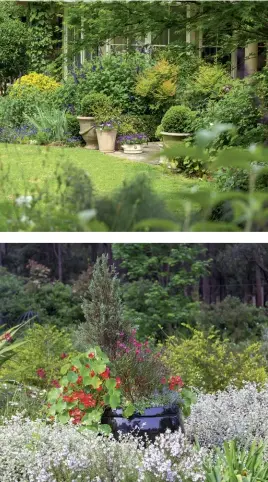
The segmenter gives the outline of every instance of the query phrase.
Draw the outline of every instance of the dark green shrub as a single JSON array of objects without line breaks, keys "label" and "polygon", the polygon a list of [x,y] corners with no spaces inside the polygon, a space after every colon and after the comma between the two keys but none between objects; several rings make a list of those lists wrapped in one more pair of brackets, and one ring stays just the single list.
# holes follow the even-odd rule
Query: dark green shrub
[{"label": "dark green shrub", "polygon": [[[227,192],[231,190],[238,191],[243,191],[245,192],[249,191],[249,187],[250,177],[249,172],[245,170],[236,168],[223,168],[216,172],[215,177],[218,187],[221,192]],[[268,191],[268,174],[265,172],[258,174],[256,181],[256,191]],[[259,166],[265,167],[264,164],[257,163],[253,163],[252,166],[253,169]]]},{"label": "dark green shrub", "polygon": [[80,136],[79,131],[80,133],[80,127],[79,122],[76,116],[69,113],[66,114],[67,124],[67,128],[68,134],[69,136],[78,137]]},{"label": "dark green shrub", "polygon": [[132,114],[123,114],[120,119],[120,123],[118,127],[118,135],[122,135],[138,133],[144,133],[149,141],[154,141],[156,138],[155,133],[158,123],[159,125],[159,120],[156,116],[152,115],[148,115],[136,116]]},{"label": "dark green shrub", "polygon": [[1,16],[0,19],[0,90],[5,91],[7,84],[11,79],[13,80],[26,71],[28,59],[27,56],[27,44],[28,38],[27,27],[19,19]]},{"label": "dark green shrub", "polygon": [[34,284],[27,283],[27,279],[8,273],[5,269],[0,269],[0,296],[1,300],[0,315],[0,320],[4,323],[11,326],[15,325],[19,317],[25,313],[31,311],[37,314],[40,323],[52,323],[59,327],[66,327],[77,322],[82,319],[82,313],[80,305],[79,297],[72,292],[71,286],[59,282],[53,283],[47,282],[38,287]]},{"label": "dark green shrub", "polygon": [[265,126],[259,124],[261,119],[261,112],[252,86],[244,81],[237,81],[230,90],[218,101],[210,101],[208,105],[207,109],[199,119],[198,126],[207,129],[213,124],[221,123],[226,124],[231,123],[235,128],[221,134],[211,143],[210,148],[219,149],[228,146],[242,146],[247,147],[252,143],[259,143],[265,141]]},{"label": "dark green shrub", "polygon": [[208,329],[213,325],[222,335],[226,336],[235,343],[248,340],[257,337],[261,337],[263,328],[267,325],[268,317],[265,309],[247,304],[241,302],[239,298],[228,296],[221,302],[216,304],[202,304],[199,312],[196,317],[196,322],[204,329]]},{"label": "dark green shrub", "polygon": [[138,74],[143,71],[146,67],[152,63],[150,56],[136,52],[132,53],[122,54],[122,53],[107,55],[103,57],[97,57],[93,60],[85,63],[82,67],[71,72],[68,78],[58,92],[58,100],[64,108],[67,108],[71,112],[79,115],[80,105],[83,98],[89,93],[97,92],[105,94],[111,98],[115,106],[119,106],[125,113],[144,114],[148,112],[148,107],[144,99],[134,93]]},{"label": "dark green shrub", "polygon": [[195,123],[196,116],[195,112],[190,109],[189,107],[181,105],[176,106],[172,106],[165,114],[162,119],[161,124],[163,132],[178,133],[188,133],[193,131],[194,121]]}]

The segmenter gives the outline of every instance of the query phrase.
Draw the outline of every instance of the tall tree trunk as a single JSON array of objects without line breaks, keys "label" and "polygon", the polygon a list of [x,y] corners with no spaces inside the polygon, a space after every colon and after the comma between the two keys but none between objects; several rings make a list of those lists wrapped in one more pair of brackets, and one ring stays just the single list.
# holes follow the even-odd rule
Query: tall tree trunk
[{"label": "tall tree trunk", "polygon": [[256,306],[258,307],[262,307],[264,304],[263,288],[262,283],[262,279],[261,270],[259,266],[259,265],[256,264],[255,271],[256,290]]},{"label": "tall tree trunk", "polygon": [[0,243],[0,267],[3,266],[4,257],[6,253],[6,243]]},{"label": "tall tree trunk", "polygon": [[58,262],[58,278],[61,283],[63,279],[62,274],[62,248],[60,243],[59,242],[57,246]]}]

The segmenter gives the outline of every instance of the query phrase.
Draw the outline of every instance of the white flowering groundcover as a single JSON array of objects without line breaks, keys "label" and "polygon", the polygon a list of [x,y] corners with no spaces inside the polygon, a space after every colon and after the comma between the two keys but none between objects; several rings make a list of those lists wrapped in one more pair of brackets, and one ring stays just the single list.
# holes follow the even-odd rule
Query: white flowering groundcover
[{"label": "white flowering groundcover", "polygon": [[[237,439],[240,445],[244,446],[256,439],[268,441],[268,385],[259,392],[255,384],[248,384],[241,390],[231,389],[211,395],[200,395],[192,410],[190,417],[186,420],[186,437],[180,432],[173,433],[168,432],[158,437],[155,443],[147,446],[134,435],[122,436],[118,442],[113,437],[99,436],[90,431],[79,432],[76,426],[71,425],[47,424],[45,422],[26,419],[19,415],[13,416],[11,420],[6,420],[0,427],[0,482],[151,482],[155,481],[186,482],[201,482],[206,480],[203,464],[213,452],[213,447],[222,445],[225,440]],[[192,442],[194,438],[198,439],[201,449],[197,449]]]}]

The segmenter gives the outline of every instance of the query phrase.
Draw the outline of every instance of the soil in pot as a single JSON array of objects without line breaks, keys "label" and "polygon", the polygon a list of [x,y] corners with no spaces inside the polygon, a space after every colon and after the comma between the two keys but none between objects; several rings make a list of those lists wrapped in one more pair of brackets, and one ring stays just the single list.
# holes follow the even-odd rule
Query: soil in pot
[{"label": "soil in pot", "polygon": [[80,131],[79,133],[83,138],[85,142],[86,143],[85,148],[90,149],[98,149],[97,133],[96,132],[94,121],[94,117],[76,117],[79,121],[80,125]]},{"label": "soil in pot", "polygon": [[114,437],[118,440],[119,432],[126,434],[135,431],[135,435],[141,436],[145,439],[147,438],[153,442],[157,436],[169,429],[173,432],[180,429],[184,432],[184,429],[181,411],[177,405],[173,407],[157,407],[146,409],[143,414],[135,413],[128,419],[123,417],[123,409],[118,409],[114,410],[108,409],[104,412],[102,419],[102,423],[108,424],[111,426]]}]

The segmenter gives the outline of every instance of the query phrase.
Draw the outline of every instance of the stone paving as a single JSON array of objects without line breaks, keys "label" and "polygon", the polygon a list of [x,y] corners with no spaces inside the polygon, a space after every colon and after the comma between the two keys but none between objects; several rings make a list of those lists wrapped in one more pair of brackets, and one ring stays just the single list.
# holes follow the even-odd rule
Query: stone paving
[{"label": "stone paving", "polygon": [[109,153],[109,156],[113,156],[118,158],[127,159],[131,161],[147,163],[148,164],[157,165],[161,163],[160,161],[161,155],[160,157],[161,146],[160,142],[149,142],[146,146],[145,144],[144,150],[142,154],[125,154],[122,150],[118,151],[116,151],[113,153]]}]

